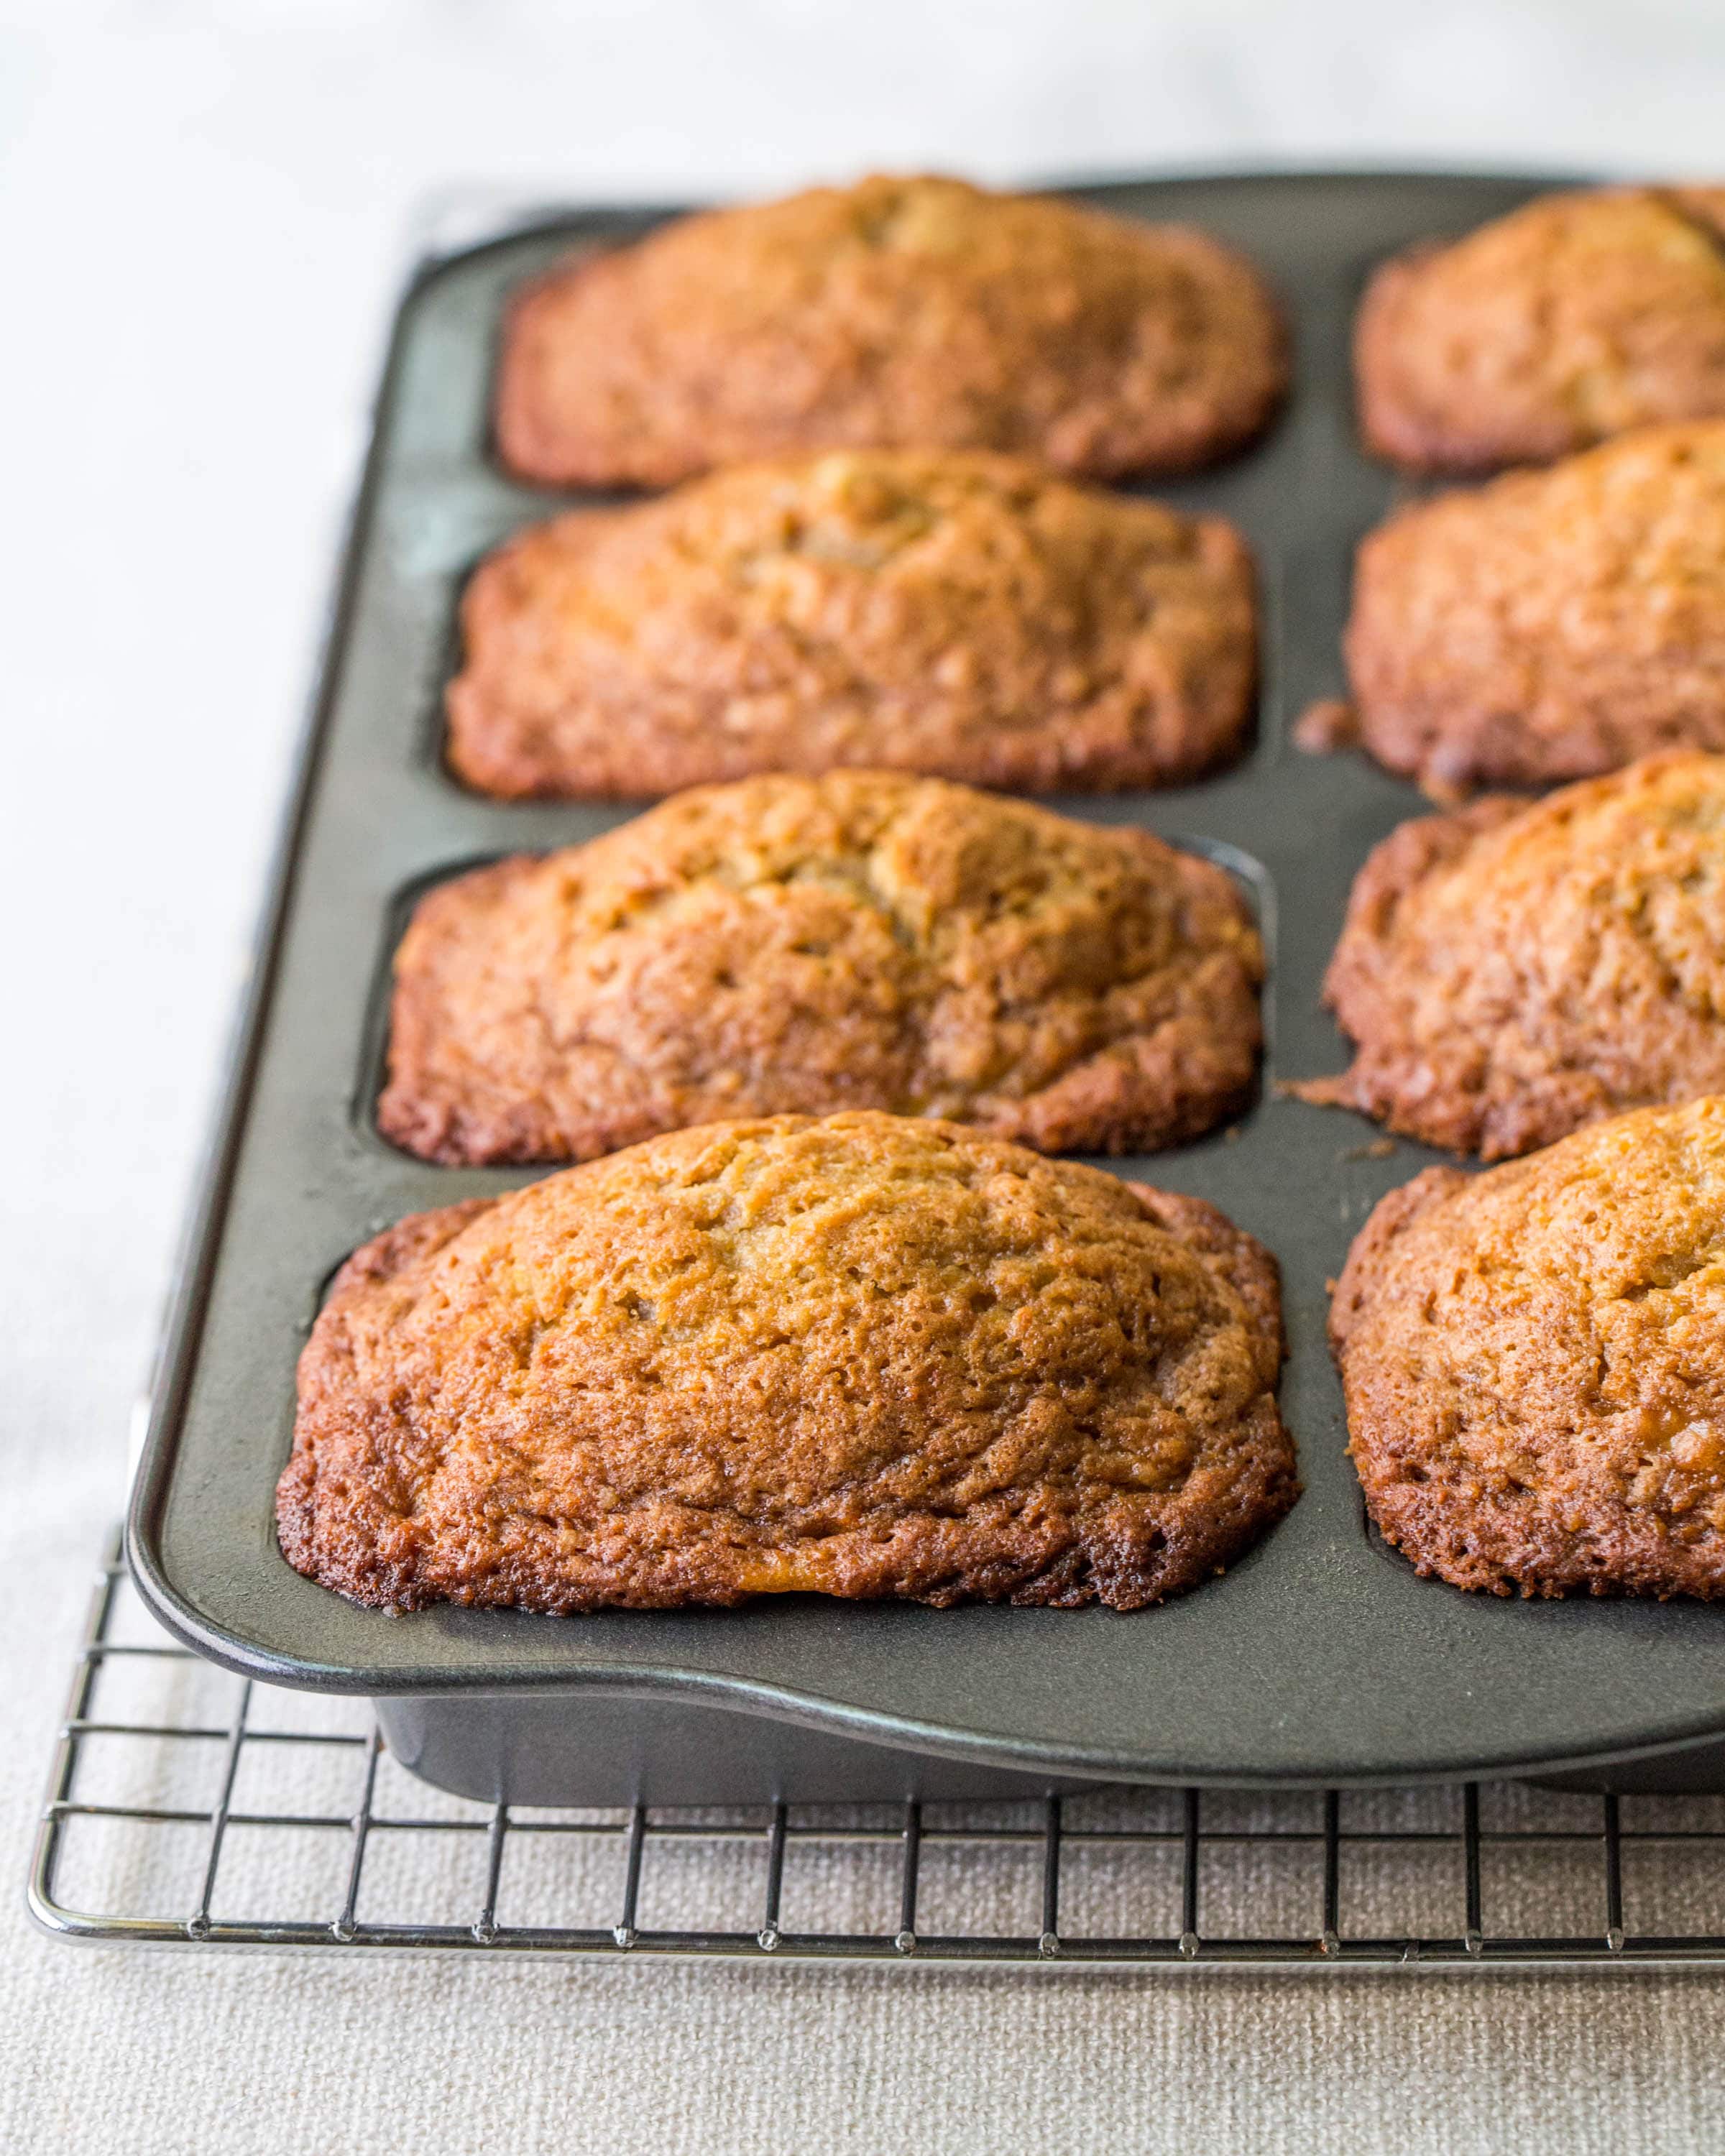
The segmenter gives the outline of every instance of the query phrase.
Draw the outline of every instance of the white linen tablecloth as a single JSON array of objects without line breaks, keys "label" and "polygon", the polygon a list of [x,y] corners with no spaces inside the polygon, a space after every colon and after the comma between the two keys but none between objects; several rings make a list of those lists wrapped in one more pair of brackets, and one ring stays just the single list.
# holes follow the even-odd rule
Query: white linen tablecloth
[{"label": "white linen tablecloth", "polygon": [[21,1911],[23,1871],[92,1559],[123,1495],[124,1445],[273,829],[404,224],[428,190],[473,178],[544,198],[747,192],[874,165],[955,167],[988,177],[1208,165],[1431,163],[1725,172],[1725,13],[1714,0],[1476,0],[1408,12],[1364,0],[1191,0],[1184,6],[1021,0],[529,4],[529,0],[229,0],[227,5],[0,0],[0,224],[7,271],[1,357],[5,999],[0,1126],[13,1133],[3,1182],[0,1744],[0,2149],[37,2152],[465,2151],[1011,2151],[1035,2148],[1687,2152],[1725,2145],[1725,1989],[1712,1980],[1125,1979],[682,1968],[560,1969],[80,1953],[33,1935]]}]

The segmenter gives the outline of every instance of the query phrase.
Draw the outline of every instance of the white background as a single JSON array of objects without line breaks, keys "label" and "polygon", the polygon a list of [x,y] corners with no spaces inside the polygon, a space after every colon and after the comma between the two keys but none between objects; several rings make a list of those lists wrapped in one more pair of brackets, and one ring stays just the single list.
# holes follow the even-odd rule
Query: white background
[{"label": "white background", "polygon": [[0,1188],[0,1649],[8,1657],[0,1761],[0,2148],[105,2150],[979,2149],[1065,2147],[1689,2150],[1725,2144],[1725,1993],[1707,1983],[1135,1986],[618,1969],[576,1974],[80,1958],[28,1933],[17,1892],[90,1557],[122,1496],[122,1449],[280,797],[404,227],[414,203],[453,181],[565,198],[747,192],[875,165],[949,167],[988,178],[1204,166],[1452,164],[1725,175],[1725,6],[1720,0],[1391,5],[1389,0],[1199,0],[1134,6],[1091,0],[684,0],[554,6],[520,0],[234,0],[228,5],[0,2],[0,1127],[11,1139]]}]

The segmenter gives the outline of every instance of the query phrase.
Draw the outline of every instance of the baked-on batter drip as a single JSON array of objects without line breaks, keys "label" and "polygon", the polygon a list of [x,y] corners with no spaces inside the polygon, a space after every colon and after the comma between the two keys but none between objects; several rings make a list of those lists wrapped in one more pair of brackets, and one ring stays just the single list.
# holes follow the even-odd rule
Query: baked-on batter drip
[{"label": "baked-on batter drip", "polygon": [[1345,649],[1363,741],[1381,763],[1443,791],[1482,784],[1538,787],[1607,771],[1663,747],[1725,749],[1725,420],[1634,434],[1543,472],[1519,474],[1402,511],[1362,543]]},{"label": "baked-on batter drip", "polygon": [[1230,524],[1067,484],[1018,459],[865,451],[727,470],[653,503],[574,513],[518,536],[481,565],[463,598],[464,667],[448,690],[449,762],[466,784],[492,795],[632,799],[765,770],[886,765],[1024,791],[1163,784],[1194,777],[1240,752],[1250,724],[1257,665],[1254,577],[1246,545]]},{"label": "baked-on batter drip", "polygon": [[1524,1152],[1619,1111],[1725,1091],[1725,757],[1676,752],[1649,758],[1619,773],[1568,788],[1536,804],[1490,796],[1461,812],[1404,823],[1373,851],[1356,880],[1324,993],[1357,1050],[1347,1073],[1291,1088],[1307,1101],[1357,1108],[1410,1137],[1495,1159]]},{"label": "baked-on batter drip", "polygon": [[1332,1304],[1331,1327],[1346,1396],[1351,1448],[1373,1521],[1420,1570],[1463,1588],[1553,1596],[1574,1592],[1714,1597],[1725,1591],[1725,1098],[1712,1096],[1678,1107],[1643,1110],[1579,1131],[1547,1150],[1477,1175],[1432,1168],[1382,1200],[1353,1245]]},{"label": "baked-on batter drip", "polygon": [[760,1593],[1138,1608],[1212,1575],[1244,1552],[1296,1496],[1293,1450],[1273,1399],[1283,1346],[1275,1261],[1214,1209],[940,1123],[860,1113],[713,1125],[662,1137],[513,1193],[410,1219],[360,1250],[338,1277],[302,1356],[294,1450],[277,1496],[281,1548],[298,1570],[364,1604],[404,1610],[441,1600],[556,1612],[733,1604]]},{"label": "baked-on batter drip", "polygon": [[1060,470],[1099,476],[1189,470],[1239,448],[1260,432],[1281,398],[1287,372],[1285,328],[1263,281],[1245,260],[1194,228],[1145,223],[1052,198],[993,193],[951,178],[874,176],[851,186],[676,219],[637,243],[572,258],[519,295],[506,327],[496,400],[496,437],[505,463],[526,480],[551,485],[662,486],[717,466],[801,449],[849,447],[1000,449],[1033,454]]},{"label": "baked-on batter drip", "polygon": [[1642,424],[1725,416],[1725,185],[1577,191],[1546,196],[1450,244],[1420,247],[1384,264],[1371,280],[1357,325],[1355,356],[1362,429],[1370,449],[1414,472],[1466,472],[1553,459]]},{"label": "baked-on batter drip", "polygon": [[423,897],[396,957],[388,1085],[378,1107],[384,1135],[423,1157],[454,1163],[587,1158],[669,1129],[733,1116],[870,1107],[952,1117],[1046,1151],[1143,1151],[1196,1137],[1247,1104],[1255,1080],[1264,955],[1249,908],[1226,871],[1133,827],[1099,827],[938,781],[850,772],[818,780],[773,776],[680,795],[593,841],[543,857],[516,857],[453,880]]}]

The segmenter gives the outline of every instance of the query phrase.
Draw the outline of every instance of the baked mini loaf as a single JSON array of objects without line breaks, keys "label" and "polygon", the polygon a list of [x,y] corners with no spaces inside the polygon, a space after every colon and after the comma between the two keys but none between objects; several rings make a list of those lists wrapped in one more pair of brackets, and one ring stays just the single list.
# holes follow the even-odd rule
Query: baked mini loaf
[{"label": "baked mini loaf", "polygon": [[1379,761],[1442,792],[1483,783],[1527,787],[1592,775],[1665,746],[1725,748],[1725,420],[1634,434],[1543,472],[1517,475],[1402,511],[1361,545],[1346,650],[1361,738]]},{"label": "baked mini loaf", "polygon": [[1072,486],[1019,459],[865,451],[730,470],[654,503],[572,514],[521,535],[481,565],[464,596],[465,666],[448,692],[449,762],[465,783],[492,795],[634,798],[762,770],[888,765],[1026,791],[1158,784],[1193,777],[1238,751],[1250,722],[1256,666],[1253,569],[1245,544],[1227,523]]},{"label": "baked mini loaf", "polygon": [[1263,951],[1248,907],[1226,871],[1133,827],[1097,827],[946,783],[886,773],[839,773],[818,779],[776,775],[685,793],[591,842],[543,857],[509,859],[443,884],[421,900],[396,957],[388,1085],[378,1106],[380,1127],[406,1149],[444,1163],[588,1158],[663,1131],[732,1116],[863,1106],[947,1116],[1045,1150],[1146,1150],[1195,1137],[1245,1105],[1255,1081]]},{"label": "baked mini loaf", "polygon": [[992,193],[951,178],[873,176],[855,185],[678,219],[635,244],[572,258],[519,295],[506,325],[495,409],[498,446],[507,465],[530,481],[555,485],[663,486],[716,466],[803,449],[867,446],[999,449],[1030,454],[1063,470],[1099,476],[1188,470],[1240,447],[1261,431],[1280,400],[1287,372],[1284,329],[1267,289],[1248,263],[1199,230],[1115,217],[1059,199]]},{"label": "baked mini loaf", "polygon": [[339,1275],[302,1357],[293,1454],[278,1490],[280,1542],[297,1569],[362,1603],[405,1610],[441,1600],[556,1612],[733,1604],[760,1593],[1138,1608],[1220,1570],[1289,1507],[1296,1494],[1293,1453],[1273,1399],[1282,1347],[1275,1262],[1215,1210],[940,1123],[860,1113],[720,1124],[667,1136],[513,1193],[410,1219],[362,1249]]},{"label": "baked mini loaf", "polygon": [[1619,773],[1568,788],[1536,804],[1490,796],[1461,812],[1406,822],[1374,850],[1357,879],[1324,994],[1358,1049],[1347,1074],[1293,1088],[1306,1099],[1354,1107],[1417,1139],[1495,1160],[1550,1142],[1584,1124],[1623,1110],[1725,1091],[1725,756],[1684,753],[1652,757]]},{"label": "baked mini loaf", "polygon": [[1545,196],[1450,245],[1420,247],[1384,264],[1370,282],[1356,329],[1356,360],[1362,428],[1369,448],[1412,471],[1467,471],[1550,459],[1641,424],[1725,416],[1725,185],[1579,191]]},{"label": "baked mini loaf", "polygon": [[1714,1596],[1725,1590],[1725,1098],[1712,1096],[1676,1108],[1647,1109],[1587,1127],[1538,1154],[1476,1175],[1432,1168],[1382,1200],[1353,1245],[1332,1304],[1332,1332],[1343,1380],[1353,1455],[1377,1527],[1420,1570],[1464,1588],[1554,1595],[1576,1591]]}]

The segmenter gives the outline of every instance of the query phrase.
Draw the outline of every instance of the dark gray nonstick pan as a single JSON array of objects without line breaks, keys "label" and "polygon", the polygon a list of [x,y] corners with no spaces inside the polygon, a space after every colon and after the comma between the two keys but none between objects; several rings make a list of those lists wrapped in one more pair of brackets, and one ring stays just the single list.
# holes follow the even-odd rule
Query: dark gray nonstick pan
[{"label": "dark gray nonstick pan", "polygon": [[441,1607],[403,1618],[362,1610],[294,1573],[275,1546],[272,1490],[290,1444],[295,1359],[331,1270],[355,1245],[401,1215],[530,1180],[532,1170],[442,1170],[393,1150],[373,1127],[391,947],[413,893],[475,859],[588,838],[625,812],[490,803],[462,790],[442,768],[440,705],[461,582],[485,549],[567,501],[511,484],[490,456],[486,418],[500,310],[510,289],[567,249],[635,234],[665,213],[567,214],[425,263],[398,314],[322,676],[221,1122],[170,1327],[129,1525],[130,1558],[146,1598],[174,1632],[219,1663],[274,1683],[369,1695],[405,1763],[466,1794],[538,1804],[994,1794],[1098,1779],[1301,1785],[1574,1771],[1625,1787],[1725,1787],[1725,1608],[1679,1603],[1502,1601],[1421,1580],[1367,1528],[1324,1336],[1327,1283],[1371,1205],[1434,1157],[1344,1116],[1277,1097],[1275,1081],[1339,1068],[1343,1050],[1317,998],[1350,880],[1371,845],[1424,803],[1357,756],[1306,757],[1288,737],[1303,706],[1340,689],[1338,651],[1354,542],[1391,505],[1396,483],[1358,452],[1350,402],[1348,330],[1363,279],[1376,259],[1418,238],[1463,231],[1537,191],[1527,178],[1299,176],[1156,182],[1075,189],[1120,213],[1196,221],[1245,249],[1279,286],[1297,338],[1296,386],[1282,420],[1253,453],[1214,474],[1152,490],[1242,526],[1260,563],[1267,652],[1256,747],[1229,773],[1189,789],[1057,803],[1087,817],[1137,822],[1225,860],[1256,897],[1271,953],[1265,1086],[1237,1129],[1178,1152],[1115,1163],[1126,1174],[1212,1199],[1281,1259],[1291,1348],[1281,1395],[1307,1491],[1291,1516],[1225,1578],[1147,1614],[860,1605],[793,1597],[727,1613],[608,1614],[561,1620]]}]

